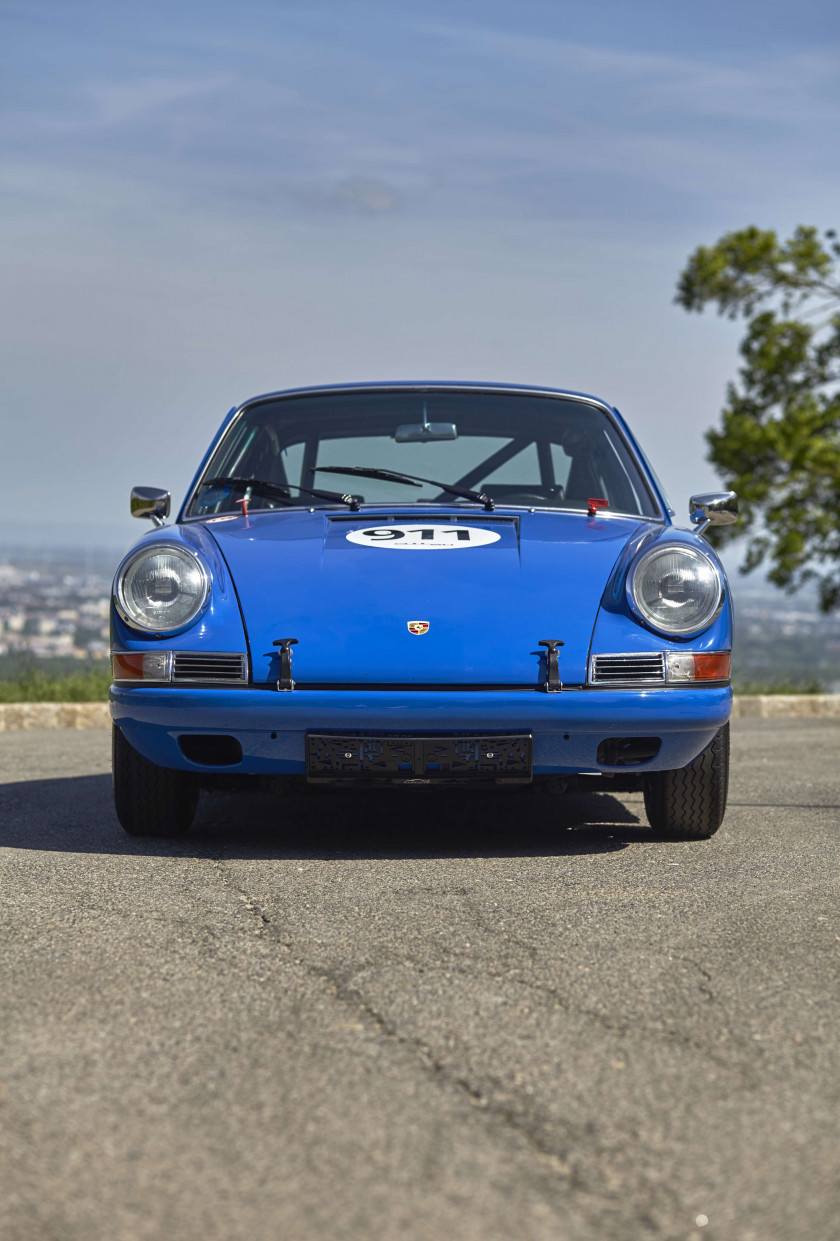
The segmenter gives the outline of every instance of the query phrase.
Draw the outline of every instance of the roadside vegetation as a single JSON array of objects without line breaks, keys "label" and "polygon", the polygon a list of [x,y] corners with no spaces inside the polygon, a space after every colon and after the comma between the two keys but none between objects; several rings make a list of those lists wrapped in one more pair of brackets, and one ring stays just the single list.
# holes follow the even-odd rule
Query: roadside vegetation
[{"label": "roadside vegetation", "polygon": [[110,681],[110,666],[108,661],[84,662],[57,660],[11,659],[7,657],[0,664],[0,703],[43,702],[107,702]]},{"label": "roadside vegetation", "polygon": [[765,681],[759,680],[739,680],[736,676],[733,680],[733,688],[736,695],[748,696],[759,695],[815,695],[827,692],[825,686],[817,680],[811,679],[802,681],[798,680]]}]

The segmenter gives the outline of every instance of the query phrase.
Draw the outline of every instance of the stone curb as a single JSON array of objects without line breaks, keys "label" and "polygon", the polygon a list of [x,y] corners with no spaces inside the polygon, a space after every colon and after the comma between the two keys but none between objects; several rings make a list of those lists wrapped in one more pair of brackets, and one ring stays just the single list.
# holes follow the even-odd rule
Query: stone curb
[{"label": "stone curb", "polygon": [[109,728],[111,723],[108,703],[84,703],[26,702],[0,704],[0,731],[44,729],[69,729],[76,730]]},{"label": "stone curb", "polygon": [[733,718],[840,718],[840,694],[815,694],[813,695],[754,695],[736,696],[733,705]]},{"label": "stone curb", "polygon": [[[17,730],[56,729],[84,730],[109,728],[111,723],[108,703],[0,703],[0,732]],[[735,696],[732,718],[840,718],[840,694],[820,695],[771,695]]]}]

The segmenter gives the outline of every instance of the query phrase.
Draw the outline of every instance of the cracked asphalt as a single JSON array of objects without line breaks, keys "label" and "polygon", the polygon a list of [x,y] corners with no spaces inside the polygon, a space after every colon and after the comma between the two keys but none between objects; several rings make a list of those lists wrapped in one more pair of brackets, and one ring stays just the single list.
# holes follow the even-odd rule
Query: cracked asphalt
[{"label": "cracked asphalt", "polygon": [[738,721],[733,724],[733,781],[725,826],[709,843],[660,845],[649,837],[639,795],[435,794],[204,794],[195,830],[181,842],[125,838],[112,812],[106,732],[19,732],[0,735],[0,1233],[5,1241],[116,1241],[362,1238],[591,1241],[663,1238],[690,1241],[835,1241],[840,1234],[840,925],[837,896],[840,849],[840,721]]}]

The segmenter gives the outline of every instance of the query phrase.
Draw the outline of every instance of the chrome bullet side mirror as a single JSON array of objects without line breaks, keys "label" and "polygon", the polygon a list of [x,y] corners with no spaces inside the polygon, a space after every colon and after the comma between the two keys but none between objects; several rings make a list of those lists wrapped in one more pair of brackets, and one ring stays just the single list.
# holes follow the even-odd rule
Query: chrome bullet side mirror
[{"label": "chrome bullet side mirror", "polygon": [[720,526],[733,524],[737,521],[739,510],[737,494],[732,491],[719,493],[704,493],[692,496],[689,503],[690,520],[697,528],[697,533],[701,534],[710,526]]},{"label": "chrome bullet side mirror", "polygon": [[170,495],[168,491],[156,488],[139,486],[132,488],[130,499],[130,509],[132,517],[147,518],[153,521],[156,526],[162,526],[170,511]]}]

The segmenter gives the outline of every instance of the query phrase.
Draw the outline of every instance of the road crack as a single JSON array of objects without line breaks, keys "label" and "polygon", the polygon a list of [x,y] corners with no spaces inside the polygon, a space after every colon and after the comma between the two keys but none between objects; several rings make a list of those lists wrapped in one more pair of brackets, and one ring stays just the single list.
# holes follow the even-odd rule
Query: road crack
[{"label": "road crack", "polygon": [[269,937],[291,954],[294,964],[328,989],[331,996],[378,1036],[407,1053],[428,1077],[465,1100],[482,1122],[521,1141],[550,1176],[545,1189],[554,1198],[558,1192],[557,1178],[562,1177],[564,1206],[569,1189],[579,1195],[578,1207],[587,1211],[589,1203],[597,1203],[598,1218],[602,1226],[615,1201],[616,1218],[626,1228],[626,1182],[631,1176],[649,1199],[645,1206],[639,1206],[637,1223],[648,1232],[659,1230],[650,1210],[664,1219],[677,1202],[671,1188],[644,1174],[636,1164],[619,1171],[616,1166],[626,1162],[622,1154],[640,1141],[639,1135],[610,1129],[608,1136],[590,1120],[583,1124],[546,1112],[535,1099],[514,1093],[514,1087],[490,1076],[466,1073],[420,1038],[401,1031],[395,1021],[375,1006],[343,971],[308,959],[303,949],[281,925],[229,875],[223,858],[206,855],[224,884],[242,904],[259,935]]}]

